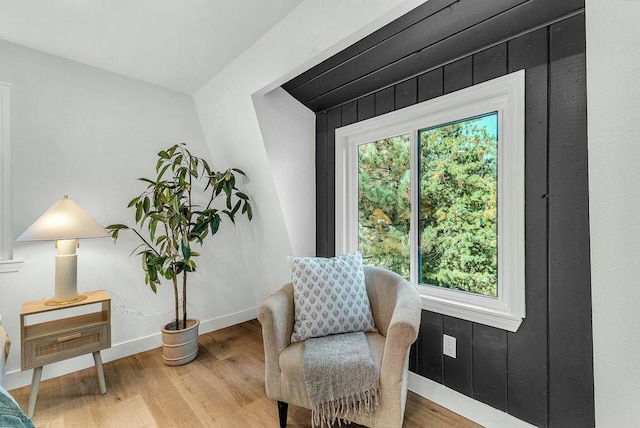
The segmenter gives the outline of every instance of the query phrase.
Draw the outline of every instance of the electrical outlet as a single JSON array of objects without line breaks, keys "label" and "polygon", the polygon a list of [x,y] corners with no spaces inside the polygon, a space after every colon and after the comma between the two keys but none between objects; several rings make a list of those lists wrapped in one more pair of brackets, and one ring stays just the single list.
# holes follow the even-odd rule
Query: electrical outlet
[{"label": "electrical outlet", "polygon": [[456,358],[456,338],[445,334],[444,336],[443,334],[443,354],[448,356],[452,358]]}]

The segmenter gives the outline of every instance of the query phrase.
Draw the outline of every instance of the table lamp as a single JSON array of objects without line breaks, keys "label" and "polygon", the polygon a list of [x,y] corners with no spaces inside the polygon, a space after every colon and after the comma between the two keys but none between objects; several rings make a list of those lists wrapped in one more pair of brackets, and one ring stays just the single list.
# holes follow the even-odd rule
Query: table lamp
[{"label": "table lamp", "polygon": [[57,249],[55,275],[55,299],[48,300],[44,303],[51,306],[66,304],[86,299],[86,296],[77,294],[77,257],[76,250],[79,238],[94,238],[110,236],[106,230],[99,224],[74,201],[66,195],[43,214],[25,231],[18,237],[16,241],[56,241],[55,245]]}]

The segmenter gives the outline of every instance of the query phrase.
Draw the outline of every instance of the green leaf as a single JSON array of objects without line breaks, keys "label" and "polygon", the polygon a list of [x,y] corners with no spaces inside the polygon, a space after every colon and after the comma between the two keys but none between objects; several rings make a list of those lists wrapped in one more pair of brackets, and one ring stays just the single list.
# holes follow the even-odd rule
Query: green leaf
[{"label": "green leaf", "polygon": [[211,170],[208,163],[207,163],[205,159],[200,159],[203,165],[203,167],[208,176],[212,175],[211,174]]},{"label": "green leaf", "polygon": [[136,205],[136,210],[135,221],[138,222],[139,222],[142,217],[143,213],[142,203],[138,202]]},{"label": "green leaf", "polygon": [[247,208],[247,216],[250,221],[252,220],[252,210],[250,205],[248,204],[246,204]]},{"label": "green leaf", "polygon": [[231,212],[227,210],[223,210],[223,214],[224,212],[232,222],[232,223],[236,224],[235,223],[234,215]]},{"label": "green leaf", "polygon": [[113,224],[105,227],[106,229],[111,230],[129,229],[129,227],[127,225],[123,224]]},{"label": "green leaf", "polygon": [[[170,157],[170,155],[165,151],[160,151],[158,154],[159,157],[165,159],[169,159]],[[175,146],[174,147],[175,149]]]},{"label": "green leaf", "polygon": [[[166,171],[170,166],[170,164],[165,164],[165,165],[162,169],[158,174],[158,179],[160,179],[164,175]],[[157,169],[156,170],[157,172]]]},{"label": "green leaf", "polygon": [[231,212],[231,213],[234,217],[235,215],[239,209],[241,205],[242,200],[238,200],[233,209]]},{"label": "green leaf", "polygon": [[181,248],[182,246],[182,253],[184,257],[184,258],[188,260],[191,256],[191,252],[190,248],[183,238]]},{"label": "green leaf", "polygon": [[140,197],[135,197],[137,198],[133,198],[129,203],[127,207],[128,208],[132,207],[132,206],[139,201]]},{"label": "green leaf", "polygon": [[137,179],[140,181],[142,181],[152,185],[154,185],[157,183],[155,182],[154,181],[147,178],[142,177]]},{"label": "green leaf", "polygon": [[246,200],[248,200],[249,199],[247,195],[239,191],[235,193],[237,194],[236,195],[240,198]]},{"label": "green leaf", "polygon": [[153,241],[155,239],[155,235],[158,222],[157,218],[152,218],[149,223],[149,233],[150,239]]},{"label": "green leaf", "polygon": [[150,201],[148,196],[145,196],[144,200],[143,201],[143,210],[145,214],[148,214],[150,206]]},{"label": "green leaf", "polygon": [[219,215],[218,214],[214,214],[216,215],[211,219],[210,224],[211,233],[212,235],[216,234],[219,228],[221,221],[221,219]]},{"label": "green leaf", "polygon": [[207,223],[203,221],[195,225],[196,226],[192,229],[191,233],[193,236],[197,236],[201,234],[203,231],[207,230],[208,225]]},{"label": "green leaf", "polygon": [[232,168],[232,170],[246,177],[246,174],[241,170],[237,168]]}]

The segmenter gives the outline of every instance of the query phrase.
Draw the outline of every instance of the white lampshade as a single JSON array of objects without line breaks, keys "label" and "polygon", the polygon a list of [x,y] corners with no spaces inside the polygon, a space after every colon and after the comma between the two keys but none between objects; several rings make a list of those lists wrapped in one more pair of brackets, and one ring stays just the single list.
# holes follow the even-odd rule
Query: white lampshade
[{"label": "white lampshade", "polygon": [[90,238],[109,237],[109,233],[76,203],[65,195],[62,199],[57,202],[43,214],[24,232],[18,237],[17,241],[56,241],[57,251],[55,269],[55,298],[45,302],[46,305],[57,305],[71,303],[86,299],[86,295],[77,295],[77,257],[76,250],[79,238]]},{"label": "white lampshade", "polygon": [[17,241],[47,241],[84,238],[88,238],[109,237],[108,232],[87,213],[74,201],[66,195],[62,199],[58,201],[42,215],[26,230],[17,238]]}]

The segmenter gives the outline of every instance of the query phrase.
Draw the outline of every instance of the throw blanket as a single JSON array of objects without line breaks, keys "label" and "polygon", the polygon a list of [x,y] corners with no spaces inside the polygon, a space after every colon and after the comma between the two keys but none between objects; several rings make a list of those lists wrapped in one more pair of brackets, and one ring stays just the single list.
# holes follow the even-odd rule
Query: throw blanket
[{"label": "throw blanket", "polygon": [[0,387],[0,427],[25,428],[34,428],[32,421],[23,413],[17,404],[4,388]]},{"label": "throw blanket", "polygon": [[379,381],[366,337],[363,332],[356,332],[316,338],[310,338],[305,341],[304,357],[304,376],[308,395],[312,405],[312,427],[319,426],[323,423],[330,425],[336,421],[340,424],[342,419],[348,419],[352,416],[362,411],[369,412],[374,411],[378,404]]}]

